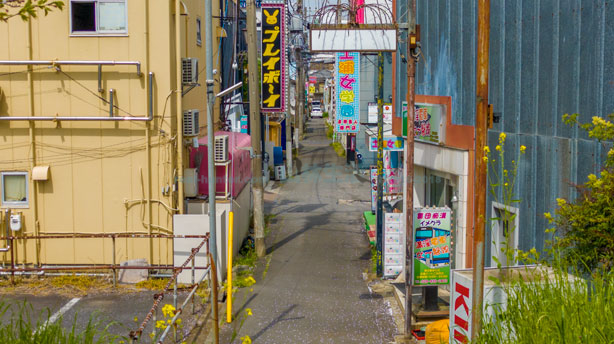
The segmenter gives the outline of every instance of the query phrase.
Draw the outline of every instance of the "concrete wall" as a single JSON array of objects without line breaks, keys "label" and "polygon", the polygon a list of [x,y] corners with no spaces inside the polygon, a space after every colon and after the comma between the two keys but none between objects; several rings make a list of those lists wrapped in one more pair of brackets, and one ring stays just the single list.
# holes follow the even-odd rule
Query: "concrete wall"
[{"label": "concrete wall", "polygon": [[[149,124],[142,122],[0,122],[0,171],[24,171],[31,174],[32,166],[50,165],[50,177],[48,181],[30,182],[28,207],[17,210],[23,213],[24,227],[21,234],[41,234],[145,232],[172,234],[172,216],[177,205],[177,193],[172,191],[176,175],[176,105],[178,95],[176,81],[178,63],[175,59],[177,43],[183,57],[198,57],[200,70],[205,68],[204,36],[206,29],[202,23],[203,45],[196,45],[196,17],[204,18],[204,3],[193,0],[184,0],[188,14],[181,16],[181,41],[175,42],[174,1],[152,4],[141,1],[128,1],[128,34],[77,36],[71,34],[69,24],[70,12],[68,4],[63,11],[56,11],[24,24],[18,17],[0,25],[0,60],[108,60],[141,61],[143,75],[137,76],[135,66],[106,66],[102,68],[103,92],[98,93],[97,66],[61,66],[61,72],[42,66],[33,66],[30,84],[25,66],[0,66],[0,88],[4,95],[0,100],[0,116],[108,116],[108,106],[101,98],[108,99],[111,87],[116,90],[116,116],[147,116],[147,72],[154,72],[153,105],[154,120]],[[24,263],[67,264],[112,263],[111,240],[91,239],[56,239],[50,240],[19,242],[17,249],[17,262]],[[172,263],[171,241],[163,239],[118,239],[116,253],[118,261],[143,258],[154,264]],[[200,109],[201,135],[206,135],[206,106],[203,87],[197,87],[183,97],[183,109]],[[204,72],[199,81],[204,84]]]}]

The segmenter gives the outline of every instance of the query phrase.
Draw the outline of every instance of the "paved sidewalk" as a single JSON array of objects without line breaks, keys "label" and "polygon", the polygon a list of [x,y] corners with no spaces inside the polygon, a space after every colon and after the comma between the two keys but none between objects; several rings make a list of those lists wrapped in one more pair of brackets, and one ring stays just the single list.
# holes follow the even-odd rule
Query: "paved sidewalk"
[{"label": "paved sidewalk", "polygon": [[[296,166],[300,173],[284,183],[273,201],[266,204],[267,213],[276,214],[271,233],[267,239],[268,254],[254,274],[257,284],[252,287],[239,290],[235,297],[234,313],[239,316],[232,326],[223,325],[220,343],[230,343],[234,327],[237,331],[234,343],[240,343],[239,338],[248,335],[254,343],[385,343],[393,341],[396,329],[389,305],[380,295],[371,293],[362,274],[369,269],[371,253],[362,222],[362,213],[369,209],[369,179],[352,173],[351,167],[346,167],[345,159],[337,156],[325,136],[324,120],[317,119],[309,122]],[[238,328],[247,308],[254,313]]]}]

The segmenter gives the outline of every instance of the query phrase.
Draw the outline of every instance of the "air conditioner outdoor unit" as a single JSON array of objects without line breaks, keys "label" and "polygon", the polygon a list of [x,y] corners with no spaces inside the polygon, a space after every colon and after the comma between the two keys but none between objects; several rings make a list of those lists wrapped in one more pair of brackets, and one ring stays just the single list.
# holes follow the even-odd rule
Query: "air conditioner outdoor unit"
[{"label": "air conditioner outdoor unit", "polygon": [[182,58],[182,85],[192,85],[198,83],[198,58]]},{"label": "air conditioner outdoor unit", "polygon": [[184,111],[183,116],[183,136],[198,136],[199,132],[199,109],[192,109]]},{"label": "air conditioner outdoor unit", "polygon": [[228,148],[229,136],[227,135],[221,135],[219,136],[215,136],[214,153],[214,160],[217,162],[223,162],[228,160],[229,159]]}]

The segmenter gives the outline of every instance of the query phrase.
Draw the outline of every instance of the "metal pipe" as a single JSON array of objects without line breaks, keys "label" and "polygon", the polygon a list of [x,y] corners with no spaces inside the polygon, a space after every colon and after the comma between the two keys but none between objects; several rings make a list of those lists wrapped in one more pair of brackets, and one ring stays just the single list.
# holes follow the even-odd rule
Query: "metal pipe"
[{"label": "metal pipe", "polygon": [[98,65],[98,92],[100,93],[104,92],[104,89],[102,87],[102,65]]},{"label": "metal pipe", "polygon": [[[95,270],[113,270],[114,268],[120,270],[149,270],[168,269],[172,269],[176,267],[172,266],[116,266],[108,264],[106,265],[80,266],[68,267],[34,267],[28,268],[28,267],[5,269],[0,270],[0,271],[11,272],[18,272],[41,271],[72,271]],[[208,266],[196,266],[195,269],[198,270],[205,270],[209,268]]]},{"label": "metal pipe", "polygon": [[[46,235],[22,236],[21,239],[72,239],[99,238],[150,238],[148,237],[157,238],[163,238],[172,239],[176,238],[185,239],[191,238],[196,239],[204,239],[210,236],[208,234],[204,235],[178,235],[156,234],[136,234],[124,233],[108,234],[98,233],[100,234],[83,235],[85,234],[61,235]],[[8,234],[7,237],[0,237],[0,240],[8,240],[12,237]]]},{"label": "metal pipe", "polygon": [[137,70],[137,75],[141,76],[141,63],[137,61],[124,61],[102,60],[94,60],[90,61],[80,60],[75,60],[71,61],[65,60],[22,60],[18,61],[4,60],[0,60],[0,65],[100,65],[98,66],[107,65],[135,65]]},{"label": "metal pipe", "polygon": [[114,117],[114,95],[115,91],[114,89],[110,89],[109,92],[109,102],[108,100],[109,106],[109,117]]},{"label": "metal pipe", "polygon": [[[89,116],[0,116],[0,121],[153,121],[153,111],[151,106],[147,117],[123,116],[125,117]],[[153,72],[149,72],[149,103],[152,104],[153,92],[152,93],[153,77]],[[1,64],[7,61],[0,61]]]},{"label": "metal pipe", "polygon": [[232,271],[233,249],[233,238],[234,214],[231,210],[229,213],[229,219],[228,250],[227,273],[227,311],[226,309],[227,317],[227,323],[232,323]]},{"label": "metal pipe", "polygon": [[475,195],[473,253],[473,269],[471,329],[471,339],[476,338],[481,331],[483,303],[484,273],[484,254],[485,232],[486,202],[487,170],[487,162],[483,161],[484,149],[487,138],[488,84],[490,21],[490,0],[478,0],[477,54],[477,79],[476,96],[477,100],[475,130],[476,130],[475,151],[476,178]]},{"label": "metal pipe", "polygon": [[[195,259],[192,259],[191,264],[191,282],[193,286],[195,283]],[[194,314],[195,307],[194,303],[194,299],[192,299],[192,314]]]},{"label": "metal pipe", "polygon": [[117,275],[115,267],[116,263],[116,257],[115,253],[116,249],[116,241],[114,236],[112,239],[112,263],[114,268],[113,269],[113,287],[116,287],[117,283]]},{"label": "metal pipe", "polygon": [[10,209],[6,209],[5,212],[5,222],[6,238],[2,238],[6,240],[7,247],[3,248],[0,248],[0,252],[7,252],[11,250],[10,233],[10,227],[9,229],[10,223]]},{"label": "metal pipe", "polygon": [[[177,185],[176,194],[177,202],[176,206],[179,210],[179,214],[184,214],[184,182],[183,178],[184,174],[184,168],[183,157],[184,153],[183,130],[183,114],[182,85],[182,67],[181,40],[181,0],[175,0],[175,53],[176,75],[176,102],[175,106],[176,136],[176,146],[175,167],[177,175],[177,179],[172,181],[173,185]],[[211,32],[211,24],[208,28],[205,24],[206,32]],[[211,50],[206,49],[207,54],[211,54]],[[209,132],[212,127],[208,127]]]}]

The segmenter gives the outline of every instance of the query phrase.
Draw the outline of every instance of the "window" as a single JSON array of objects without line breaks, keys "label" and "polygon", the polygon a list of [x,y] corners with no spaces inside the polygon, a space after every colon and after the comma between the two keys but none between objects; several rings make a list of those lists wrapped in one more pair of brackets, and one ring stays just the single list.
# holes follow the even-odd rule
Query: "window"
[{"label": "window", "polygon": [[202,45],[201,26],[201,20],[200,18],[196,18],[196,41],[198,46],[200,46]]},{"label": "window", "polygon": [[70,2],[71,22],[71,32],[77,34],[108,34],[127,33],[127,27],[126,0],[73,0]]},{"label": "window", "polygon": [[506,252],[514,252],[515,257],[515,251],[518,247],[518,219],[519,209],[495,202],[492,203],[492,231],[491,236],[492,240],[491,247],[491,262],[492,266],[497,266],[497,259],[502,266],[509,266],[515,264],[513,260],[509,261]]},{"label": "window", "polygon": [[28,207],[28,172],[1,172],[2,196],[2,206],[9,207]]}]

